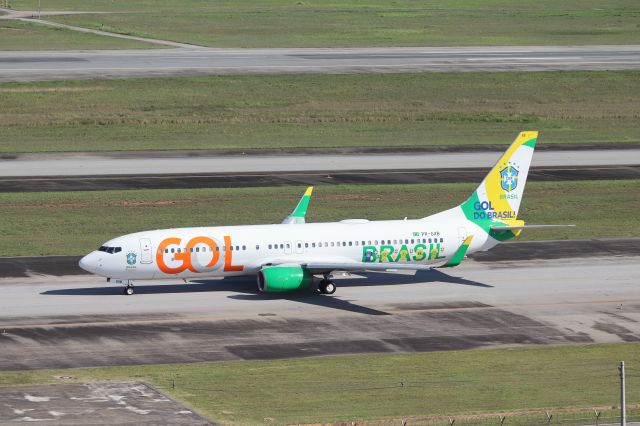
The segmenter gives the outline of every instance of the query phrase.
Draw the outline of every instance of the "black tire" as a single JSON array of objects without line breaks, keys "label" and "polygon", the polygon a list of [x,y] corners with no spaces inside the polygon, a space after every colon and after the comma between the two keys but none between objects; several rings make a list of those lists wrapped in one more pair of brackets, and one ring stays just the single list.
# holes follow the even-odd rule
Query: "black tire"
[{"label": "black tire", "polygon": [[132,295],[134,294],[134,290],[133,286],[127,286],[126,288],[125,286],[124,293],[126,295]]},{"label": "black tire", "polygon": [[319,283],[318,287],[318,291],[322,294],[326,294],[328,280],[324,279]]},{"label": "black tire", "polygon": [[328,281],[326,285],[324,287],[324,294],[333,294],[335,293],[337,288],[335,284],[333,282],[329,281]]}]

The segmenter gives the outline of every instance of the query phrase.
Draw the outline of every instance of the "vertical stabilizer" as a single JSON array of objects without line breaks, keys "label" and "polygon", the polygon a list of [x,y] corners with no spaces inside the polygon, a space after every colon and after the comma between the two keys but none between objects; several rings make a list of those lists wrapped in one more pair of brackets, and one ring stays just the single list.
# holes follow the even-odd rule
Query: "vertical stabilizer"
[{"label": "vertical stabilizer", "polygon": [[[467,219],[477,224],[489,233],[491,225],[514,225],[523,223],[517,219],[527,177],[538,135],[538,131],[526,131],[520,133],[516,139],[501,157],[469,199],[460,206]],[[512,233],[491,233],[492,238],[505,239],[517,235],[519,231]]]}]

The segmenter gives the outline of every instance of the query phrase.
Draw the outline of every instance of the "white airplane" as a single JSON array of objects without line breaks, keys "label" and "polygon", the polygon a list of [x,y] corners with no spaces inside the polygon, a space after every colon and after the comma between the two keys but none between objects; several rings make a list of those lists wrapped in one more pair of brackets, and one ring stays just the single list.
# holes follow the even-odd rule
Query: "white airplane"
[{"label": "white airplane", "polygon": [[458,266],[467,253],[488,250],[499,243],[516,237],[525,228],[563,225],[526,225],[517,218],[528,172],[538,135],[536,131],[521,132],[468,200],[453,208],[421,219],[375,221],[351,219],[327,223],[304,223],[313,187],[309,187],[291,214],[280,224],[165,229],[134,233],[112,239],[80,260],[79,266],[89,272],[115,280],[124,285],[124,293],[130,295],[134,293],[133,280],[187,279],[249,275],[256,276],[259,290],[265,292],[281,292],[305,289],[312,289],[324,294],[332,294],[337,290],[332,278],[337,273],[376,271],[401,272]]}]

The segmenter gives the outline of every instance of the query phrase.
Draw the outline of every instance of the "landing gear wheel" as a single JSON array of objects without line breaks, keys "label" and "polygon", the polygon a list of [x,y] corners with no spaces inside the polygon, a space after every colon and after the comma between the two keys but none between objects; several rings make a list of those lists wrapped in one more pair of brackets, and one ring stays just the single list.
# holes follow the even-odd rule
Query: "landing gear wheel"
[{"label": "landing gear wheel", "polygon": [[321,294],[334,294],[336,290],[336,285],[331,281],[327,279],[323,279],[320,283],[318,287],[319,290]]},{"label": "landing gear wheel", "polygon": [[324,291],[325,294],[334,294],[337,288],[335,284],[333,282],[329,281],[328,282],[325,286]]},{"label": "landing gear wheel", "polygon": [[134,294],[134,290],[133,286],[129,285],[124,288],[124,294],[127,295],[132,295]]}]

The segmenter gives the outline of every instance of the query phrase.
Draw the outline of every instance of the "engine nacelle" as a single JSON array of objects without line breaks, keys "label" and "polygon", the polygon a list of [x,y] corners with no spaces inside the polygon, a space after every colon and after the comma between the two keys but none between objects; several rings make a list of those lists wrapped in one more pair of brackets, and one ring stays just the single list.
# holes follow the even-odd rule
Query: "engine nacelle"
[{"label": "engine nacelle", "polygon": [[313,280],[313,275],[304,269],[298,266],[266,266],[260,270],[257,277],[259,290],[263,292],[282,292],[306,289],[311,287]]}]

